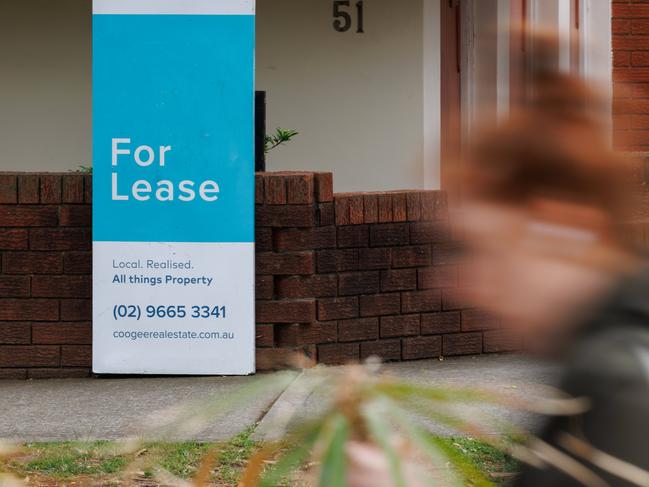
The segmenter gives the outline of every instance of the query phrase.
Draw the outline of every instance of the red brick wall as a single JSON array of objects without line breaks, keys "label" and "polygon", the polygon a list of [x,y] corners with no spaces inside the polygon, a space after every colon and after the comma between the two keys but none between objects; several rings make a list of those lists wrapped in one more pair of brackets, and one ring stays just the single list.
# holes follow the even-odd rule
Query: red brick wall
[{"label": "red brick wall", "polygon": [[614,95],[614,124],[616,147],[623,149],[644,152],[649,151],[649,0],[613,0],[613,10],[612,29],[613,33]]},{"label": "red brick wall", "polygon": [[[519,345],[481,313],[465,309],[459,292],[464,276],[457,246],[453,240],[444,193],[419,191],[367,194],[333,194],[331,174],[295,173],[266,173],[256,177],[257,277],[257,352],[259,370],[285,365],[290,352],[302,351],[322,363],[336,364],[380,354],[385,360],[404,360],[511,350]],[[0,174],[0,378],[27,378],[88,376],[91,368],[91,176],[72,174]]]}]

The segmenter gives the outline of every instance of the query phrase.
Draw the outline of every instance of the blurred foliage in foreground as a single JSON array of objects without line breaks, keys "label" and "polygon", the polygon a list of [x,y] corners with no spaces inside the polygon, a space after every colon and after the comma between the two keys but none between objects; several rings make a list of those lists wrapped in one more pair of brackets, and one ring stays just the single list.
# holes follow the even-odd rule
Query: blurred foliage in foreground
[{"label": "blurred foliage in foreground", "polygon": [[[263,444],[251,439],[252,427],[227,443],[213,444],[195,442],[146,444],[140,451],[132,453],[121,453],[113,451],[109,442],[69,442],[37,443],[22,445],[13,455],[0,465],[0,473],[12,473],[16,479],[30,479],[29,485],[122,485],[127,478],[126,473],[128,466],[141,459],[142,469],[131,472],[131,478],[135,484],[159,485],[154,480],[156,467],[162,467],[180,479],[189,481],[195,476],[205,454],[215,447],[219,452],[209,480],[210,485],[228,487],[237,486],[251,456],[263,449]],[[519,465],[511,457],[478,440],[470,438],[443,438],[444,442],[460,454],[465,455],[472,464],[497,484],[504,485],[515,475]],[[295,479],[295,484],[299,485],[300,481]]]},{"label": "blurred foliage in foreground", "polygon": [[[101,477],[100,485],[177,486],[224,486],[257,487],[300,486],[341,487],[491,486],[502,482],[517,467],[514,459],[539,466],[550,465],[563,470],[588,485],[596,485],[594,474],[573,462],[567,462],[565,454],[537,439],[521,429],[474,406],[486,404],[540,414],[573,415],[587,410],[587,402],[576,399],[535,399],[529,402],[486,391],[466,390],[405,382],[380,373],[380,364],[371,362],[365,365],[331,369],[319,368],[298,374],[288,372],[255,377],[245,381],[236,394],[214,397],[201,403],[187,403],[153,415],[147,422],[149,432],[138,432],[138,438],[156,438],[154,442],[132,439],[119,442],[83,444],[73,443],[29,445],[12,451],[10,447],[0,448],[0,457],[5,457],[2,469],[15,476],[0,478],[0,486],[25,485],[24,478],[30,479],[28,485],[71,485],[67,481],[60,484],[45,481],[40,484],[33,479],[74,479],[75,485],[98,485],[94,479]],[[200,437],[200,433],[230,412],[240,410],[270,388],[283,390],[299,381],[302,387],[329,399],[317,417],[305,417],[300,405],[279,419],[284,436],[274,442],[256,443],[250,429],[227,443],[211,445],[181,440]]]}]

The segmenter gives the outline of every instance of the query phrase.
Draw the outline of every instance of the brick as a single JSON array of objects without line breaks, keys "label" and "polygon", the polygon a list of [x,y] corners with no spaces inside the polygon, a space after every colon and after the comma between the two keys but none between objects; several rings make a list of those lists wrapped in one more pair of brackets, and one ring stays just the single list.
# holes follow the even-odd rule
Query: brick
[{"label": "brick", "polygon": [[57,344],[64,345],[92,345],[92,324],[89,322],[79,322],[73,323],[59,322],[57,323],[35,323],[32,328],[32,343],[38,345],[53,345]]},{"label": "brick", "polygon": [[310,323],[316,321],[316,305],[315,300],[304,300],[300,301],[258,301],[256,304],[256,310],[257,322],[264,323]]},{"label": "brick", "polygon": [[304,277],[298,276],[282,277],[278,277],[276,282],[277,296],[281,298],[297,299],[317,297],[336,297],[338,288],[338,279],[335,274],[321,275],[323,274]]},{"label": "brick", "polygon": [[61,300],[61,320],[66,321],[83,321],[92,320],[92,301],[89,299],[72,299],[68,300]]},{"label": "brick", "polygon": [[93,182],[92,175],[84,175],[84,203],[91,204],[93,200]]},{"label": "brick", "polygon": [[286,253],[282,254],[272,253],[259,253],[256,257],[256,272],[260,275],[310,275],[315,273],[315,257],[313,252],[297,252],[293,253]]},{"label": "brick", "polygon": [[56,206],[29,206],[5,205],[0,207],[0,226],[9,227],[48,227],[57,226],[58,222],[58,211]]},{"label": "brick", "polygon": [[[634,82],[645,83],[649,81],[649,68],[635,68],[618,68],[614,70],[613,75],[614,81]],[[649,106],[645,101],[631,100],[619,100],[614,103],[614,108],[616,112],[629,113],[647,113],[649,110]]]},{"label": "brick", "polygon": [[85,368],[44,368],[28,369],[28,378],[36,380],[49,379],[61,379],[86,378],[91,376],[91,370],[89,366]]},{"label": "brick", "polygon": [[431,336],[429,337],[425,337],[405,338],[403,341],[403,360],[420,360],[440,357],[442,354],[442,338],[438,336]]},{"label": "brick", "polygon": [[26,276],[0,276],[0,297],[5,298],[22,298],[30,296],[30,278]]},{"label": "brick", "polygon": [[259,323],[256,327],[256,339],[255,341],[256,347],[274,347],[274,325],[259,325]]},{"label": "brick", "polygon": [[317,252],[317,273],[330,273],[337,272],[354,271],[359,269],[359,251],[355,249],[347,249],[343,250],[328,250]]},{"label": "brick", "polygon": [[359,268],[362,270],[386,270],[390,268],[392,259],[392,251],[388,248],[369,248],[359,250]]},{"label": "brick", "polygon": [[433,248],[433,261],[434,265],[449,265],[462,263],[464,257],[464,253],[460,245],[453,243],[447,243],[445,244],[436,244]]},{"label": "brick", "polygon": [[364,222],[364,199],[362,194],[356,194],[351,196],[349,200],[350,204],[350,224],[355,225],[362,225]]},{"label": "brick", "polygon": [[18,177],[18,203],[23,204],[38,204],[40,200],[39,191],[40,184],[38,175],[22,175]]},{"label": "brick", "polygon": [[334,200],[335,208],[335,221],[336,225],[349,225],[351,220],[350,219],[350,203],[349,198],[341,195],[337,195]]},{"label": "brick", "polygon": [[65,229],[34,229],[30,230],[29,246],[32,250],[55,251],[90,251],[92,246],[91,237],[91,230],[88,228],[67,228]]},{"label": "brick", "polygon": [[387,338],[411,336],[418,336],[420,333],[420,315],[416,314],[412,315],[390,316],[380,318],[380,334],[381,338]]},{"label": "brick", "polygon": [[401,361],[401,341],[397,339],[391,340],[382,340],[378,341],[361,343],[361,360],[365,360],[371,357],[377,357],[384,362],[397,361]]},{"label": "brick", "polygon": [[347,296],[378,293],[380,286],[380,275],[378,271],[362,271],[360,272],[342,273],[339,277],[339,287],[338,291],[340,296]]},{"label": "brick", "polygon": [[379,338],[379,322],[378,318],[365,318],[361,319],[343,320],[338,322],[338,338],[340,342],[346,342],[368,340],[374,340]]},{"label": "brick", "polygon": [[445,191],[435,191],[435,220],[449,220],[449,211],[448,196]]},{"label": "brick", "polygon": [[432,254],[430,246],[410,246],[408,247],[394,248],[392,252],[392,266],[395,268],[402,268],[415,267],[430,266],[432,259]]},{"label": "brick", "polygon": [[377,196],[378,208],[378,223],[389,223],[393,221],[392,204],[392,198],[390,194],[380,194]]},{"label": "brick", "polygon": [[91,252],[70,252],[65,254],[64,259],[64,270],[65,274],[78,274],[87,275],[92,273],[92,269],[93,261]]},{"label": "brick", "polygon": [[29,244],[29,237],[28,230],[20,229],[0,229],[0,250],[20,250],[27,249]]},{"label": "brick", "polygon": [[421,193],[421,221],[435,221],[435,195],[431,192],[427,191]]},{"label": "brick", "polygon": [[621,18],[638,18],[649,17],[649,5],[644,5],[630,4],[632,5],[613,3],[612,12],[612,18],[620,19]]},{"label": "brick", "polygon": [[61,347],[61,365],[64,367],[92,367],[92,347],[85,345],[65,345]]},{"label": "brick", "polygon": [[[649,129],[649,115],[633,115],[631,116],[626,116],[631,120],[628,128],[639,129]],[[616,117],[616,119],[618,118],[620,117]],[[618,128],[616,124],[617,129]]]},{"label": "brick", "polygon": [[313,205],[278,205],[274,206],[268,205],[259,205],[256,209],[255,221],[257,226],[262,227],[288,227],[298,227],[302,228],[315,226],[316,220],[316,213]]},{"label": "brick", "polygon": [[479,309],[471,309],[462,311],[462,331],[479,331],[496,329],[500,327],[499,321],[491,314]]},{"label": "brick", "polygon": [[442,303],[444,311],[460,310],[471,307],[471,303],[468,297],[469,295],[469,290],[458,288],[456,289],[444,289],[442,292]]},{"label": "brick", "polygon": [[264,182],[264,178],[262,174],[258,173],[255,176],[255,202],[257,205],[264,204],[265,199]]},{"label": "brick", "polygon": [[62,181],[62,202],[65,204],[82,204],[84,201],[84,182],[83,175],[79,174],[71,174],[63,176]]},{"label": "brick", "polygon": [[[618,51],[613,53],[613,66],[618,67],[625,67],[631,65],[631,53],[627,51]],[[638,63],[633,65],[639,65]]]},{"label": "brick", "polygon": [[364,223],[368,224],[373,223],[377,223],[379,218],[378,213],[378,196],[375,194],[366,194],[363,196],[364,216]]},{"label": "brick", "polygon": [[17,177],[14,175],[0,174],[0,204],[14,204],[18,202]]},{"label": "brick", "polygon": [[631,21],[619,19],[613,19],[613,34],[625,34],[630,32],[634,35],[649,35],[649,19],[639,19]]},{"label": "brick", "polygon": [[482,333],[463,333],[459,334],[443,335],[443,356],[470,355],[481,354],[483,350],[482,347]]},{"label": "brick", "polygon": [[255,289],[255,293],[256,299],[261,300],[268,300],[273,299],[274,293],[274,276],[256,276]]},{"label": "brick", "polygon": [[314,183],[314,175],[311,173],[307,174],[294,174],[286,177],[287,187],[287,204],[313,204],[315,192]]},{"label": "brick", "polygon": [[92,227],[92,207],[89,205],[75,205],[73,206],[62,206],[60,209],[60,226],[65,227]]},{"label": "brick", "polygon": [[402,295],[402,313],[413,313],[437,311],[441,311],[441,293],[436,290],[426,290],[428,291],[405,292]]},{"label": "brick", "polygon": [[451,229],[447,222],[419,222],[410,224],[410,240],[412,244],[416,245],[448,242],[451,238]]},{"label": "brick", "polygon": [[396,223],[394,224],[372,225],[370,228],[370,243],[372,247],[391,246],[400,246],[409,244],[409,228],[407,223]]},{"label": "brick", "polygon": [[8,345],[31,344],[31,324],[27,322],[0,322],[0,345]]},{"label": "brick", "polygon": [[59,274],[63,272],[63,257],[61,253],[51,252],[7,252],[3,254],[2,265],[2,271],[6,274]]},{"label": "brick", "polygon": [[359,316],[359,301],[358,297],[352,297],[348,298],[336,298],[318,299],[318,320],[326,322],[335,320],[355,318]]},{"label": "brick", "polygon": [[272,205],[285,205],[287,202],[287,195],[286,178],[283,176],[271,175],[267,175],[264,179],[265,201],[264,199],[265,204]]},{"label": "brick", "polygon": [[51,298],[90,298],[92,294],[92,281],[90,277],[86,275],[80,276],[43,276],[39,275],[32,278],[32,294],[34,297]]},{"label": "brick", "polygon": [[27,369],[20,369],[14,368],[6,369],[0,368],[0,380],[23,380],[27,379]]},{"label": "brick", "polygon": [[407,199],[405,193],[392,193],[392,200],[393,222],[403,222],[407,221]]},{"label": "brick", "polygon": [[275,232],[274,242],[276,251],[295,251],[336,248],[336,229],[333,225],[328,227],[297,229],[280,229]]},{"label": "brick", "polygon": [[354,225],[350,226],[337,227],[337,240],[339,248],[361,248],[369,246],[369,227],[366,225]]},{"label": "brick", "polygon": [[0,321],[57,321],[59,318],[59,304],[57,300],[39,299],[0,299]]},{"label": "brick", "polygon": [[421,314],[421,335],[437,335],[453,333],[459,333],[461,330],[461,313],[457,312],[444,312],[440,313]]},{"label": "brick", "polygon": [[631,25],[632,25],[630,20],[620,19],[612,19],[612,34],[617,35],[623,34],[627,34],[631,33]]},{"label": "brick", "polygon": [[362,317],[375,316],[381,316],[399,314],[401,309],[401,298],[399,293],[393,293],[387,294],[365,296],[360,296],[360,314]]},{"label": "brick", "polygon": [[319,222],[320,226],[326,226],[335,225],[335,211],[333,203],[321,203],[318,207]]},{"label": "brick", "polygon": [[255,228],[255,248],[256,252],[269,252],[273,251],[273,230],[270,228],[261,228],[257,227],[259,228]]},{"label": "brick", "polygon": [[399,270],[381,271],[381,292],[404,291],[409,291],[417,289],[417,273],[416,269],[403,269]]},{"label": "brick", "polygon": [[419,289],[426,289],[449,288],[457,287],[458,283],[458,266],[434,266],[423,269],[418,269],[418,285]]},{"label": "brick", "polygon": [[42,204],[57,204],[61,203],[62,197],[62,179],[60,175],[41,175],[40,180],[40,200]]},{"label": "brick", "polygon": [[333,173],[315,173],[315,190],[317,201],[321,203],[334,201],[333,188]]},{"label": "brick", "polygon": [[39,346],[7,345],[5,346],[0,346],[0,367],[39,367],[58,366],[60,363],[60,350],[58,346]]},{"label": "brick", "polygon": [[351,343],[337,343],[337,344],[318,345],[318,361],[323,364],[328,365],[344,365],[350,363],[358,362],[360,357],[360,348],[359,344]]},{"label": "brick", "polygon": [[493,330],[484,333],[484,353],[497,353],[521,351],[523,347],[523,342],[521,334],[514,330]]},{"label": "brick", "polygon": [[630,53],[630,57],[628,52],[618,52],[614,53],[614,58],[615,66],[628,66],[628,65],[644,67],[649,66],[649,52],[643,51]]},{"label": "brick", "polygon": [[304,324],[278,325],[276,329],[278,342],[279,347],[291,347],[306,345],[332,343],[337,341],[337,322],[317,322],[312,324]]},{"label": "brick", "polygon": [[421,218],[421,194],[418,192],[410,192],[406,194],[407,206],[407,220],[413,222],[419,221]]}]

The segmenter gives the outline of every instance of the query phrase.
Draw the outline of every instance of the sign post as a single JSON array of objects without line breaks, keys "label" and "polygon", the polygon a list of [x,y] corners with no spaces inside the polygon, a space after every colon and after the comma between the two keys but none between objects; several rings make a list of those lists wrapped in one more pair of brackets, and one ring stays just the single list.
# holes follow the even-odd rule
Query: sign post
[{"label": "sign post", "polygon": [[254,0],[93,0],[93,368],[96,373],[121,374],[240,375],[254,373],[254,49],[255,37]]}]

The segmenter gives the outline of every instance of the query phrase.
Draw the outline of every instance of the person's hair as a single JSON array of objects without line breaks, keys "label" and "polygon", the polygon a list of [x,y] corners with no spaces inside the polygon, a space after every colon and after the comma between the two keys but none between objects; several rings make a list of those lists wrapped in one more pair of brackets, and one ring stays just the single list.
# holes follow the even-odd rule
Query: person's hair
[{"label": "person's hair", "polygon": [[629,163],[612,151],[603,103],[584,81],[560,71],[550,57],[555,48],[546,37],[534,38],[534,65],[529,68],[527,99],[511,116],[509,120],[494,129],[486,131],[472,145],[464,165],[464,191],[470,198],[514,205],[523,205],[540,197],[594,207],[610,215],[613,220],[621,221],[627,207]]}]

